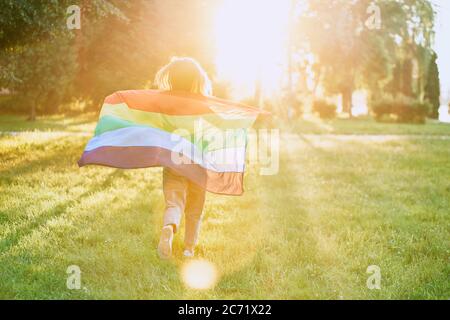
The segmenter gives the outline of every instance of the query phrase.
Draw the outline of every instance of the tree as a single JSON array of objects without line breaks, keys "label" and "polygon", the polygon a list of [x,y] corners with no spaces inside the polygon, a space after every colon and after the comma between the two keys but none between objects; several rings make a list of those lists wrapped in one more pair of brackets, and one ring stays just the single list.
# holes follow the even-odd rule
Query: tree
[{"label": "tree", "polygon": [[[364,84],[365,68],[374,60],[368,60],[378,57],[374,53],[373,47],[380,42],[376,40],[377,32],[369,33],[364,26],[367,16],[366,9],[371,1],[365,0],[354,1],[332,0],[311,0],[305,13],[301,18],[300,28],[309,46],[311,52],[316,58],[316,63],[320,76],[322,85],[329,94],[341,94],[343,103],[343,111],[351,114],[352,95],[354,90]],[[387,62],[382,59],[383,65]],[[380,73],[384,73],[384,68]]]},{"label": "tree", "polygon": [[29,119],[33,121],[36,117],[37,110],[41,108],[48,109],[55,109],[55,106],[50,106],[44,102],[51,100],[57,103],[63,99],[72,82],[76,66],[74,53],[70,45],[70,38],[64,38],[60,37],[51,42],[44,42],[30,46],[27,45],[15,48],[4,60],[7,64],[8,75],[11,79],[3,79],[5,86],[14,92],[29,105],[30,111]]},{"label": "tree", "polygon": [[[59,102],[75,99],[89,102],[96,108],[105,96],[116,90],[144,87],[150,84],[156,70],[173,55],[188,55],[197,58],[209,71],[213,71],[213,41],[210,21],[212,9],[217,1],[192,0],[188,2],[180,0],[151,1],[145,0],[124,1],[120,0],[63,0],[44,3],[33,1],[7,1],[0,4],[0,87],[7,87],[30,106],[30,119],[34,119],[37,111],[47,112],[55,110]],[[81,9],[81,30],[68,30],[66,25],[67,9],[70,5],[78,5]]]},{"label": "tree", "polygon": [[26,43],[47,40],[53,35],[56,30],[64,28],[66,24],[61,24],[66,14],[65,8],[74,2],[68,0],[56,1],[14,1],[10,0],[0,2],[0,51],[18,46],[22,46]]},{"label": "tree", "polygon": [[[32,1],[5,1],[0,4],[0,87],[5,87],[13,91],[16,97],[26,102],[30,107],[30,120],[35,120],[38,108],[48,111],[57,109],[57,105],[69,94],[77,67],[76,60],[76,52],[73,46],[74,33],[67,28],[66,21],[67,8],[75,1],[63,0],[61,1],[42,2]],[[100,18],[114,12],[115,8],[108,0],[93,0],[91,3],[95,17]],[[49,107],[49,102],[56,104]]]},{"label": "tree", "polygon": [[115,6],[120,10],[121,15],[111,15],[102,19],[92,20],[89,14],[83,16],[83,27],[78,34],[78,56],[79,70],[76,77],[75,86],[75,94],[82,99],[92,101],[92,107],[97,108],[105,96],[116,90],[136,88],[150,86],[154,75],[159,67],[168,62],[169,58],[174,55],[189,55],[197,59],[211,72],[213,63],[211,28],[208,28],[211,9],[215,1],[206,2],[198,0],[187,1],[177,0],[168,0],[156,2],[145,0],[126,1],[115,2]]},{"label": "tree", "polygon": [[437,54],[433,52],[432,59],[431,58],[429,69],[427,74],[428,76],[426,81],[425,94],[425,99],[429,101],[432,105],[432,109],[429,115],[433,118],[438,118],[439,114],[438,112],[440,105],[440,89],[439,72],[438,67],[436,62],[437,58]]},{"label": "tree", "polygon": [[[434,15],[430,1],[424,0],[399,0],[395,1],[385,0],[356,0],[352,1],[336,0],[310,0],[306,9],[300,18],[301,22],[297,32],[302,35],[301,40],[307,43],[308,50],[314,55],[315,75],[328,94],[341,94],[344,112],[351,112],[351,99],[353,91],[358,88],[369,89],[372,96],[380,94],[388,89],[395,94],[401,93],[409,96],[422,97],[428,71],[433,32]],[[368,18],[368,8],[374,5],[381,10],[381,20],[380,29],[367,27],[366,22]]]}]

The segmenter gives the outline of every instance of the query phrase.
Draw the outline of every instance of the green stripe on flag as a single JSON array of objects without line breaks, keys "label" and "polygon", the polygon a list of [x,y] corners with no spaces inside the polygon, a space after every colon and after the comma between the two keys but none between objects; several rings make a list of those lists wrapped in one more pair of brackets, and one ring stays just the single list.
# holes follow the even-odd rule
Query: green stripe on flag
[{"label": "green stripe on flag", "polygon": [[218,150],[228,148],[245,147],[247,138],[246,137],[247,129],[221,129],[204,120],[203,117],[179,116],[170,116],[159,114],[154,114],[152,120],[154,121],[142,121],[139,123],[123,119],[116,116],[106,115],[102,113],[95,130],[95,135],[98,136],[106,132],[128,127],[151,127],[181,136],[195,145],[203,152]]}]

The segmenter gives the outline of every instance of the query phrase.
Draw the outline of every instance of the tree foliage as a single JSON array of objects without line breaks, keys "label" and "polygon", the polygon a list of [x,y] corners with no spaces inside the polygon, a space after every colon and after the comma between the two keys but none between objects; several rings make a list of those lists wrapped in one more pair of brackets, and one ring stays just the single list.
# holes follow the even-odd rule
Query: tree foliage
[{"label": "tree foliage", "polygon": [[[214,74],[214,56],[212,26],[212,13],[220,0],[166,0],[162,1],[134,0],[77,0],[24,1],[6,0],[0,3],[0,88],[7,88],[29,107],[31,119],[37,112],[54,112],[62,103],[74,100],[88,101],[95,109],[106,95],[116,90],[149,86],[155,71],[173,55],[189,55],[199,60],[209,73]],[[344,111],[351,112],[352,92],[361,88],[370,92],[371,99],[375,99],[384,93],[399,94],[418,100],[429,100],[437,109],[439,98],[439,82],[435,55],[431,48],[433,41],[434,10],[429,0],[292,0],[294,4],[303,4],[303,10],[294,23],[292,47],[297,55],[301,57],[297,70],[310,70],[317,88],[322,88],[328,95],[342,95]],[[81,7],[81,30],[67,30],[67,7],[75,4]],[[368,8],[375,5],[381,10],[381,29],[367,27]]]},{"label": "tree foliage", "polygon": [[[16,98],[16,102],[22,101],[29,107],[31,120],[35,119],[37,110],[43,110],[47,112],[57,110],[59,104],[64,100],[69,98],[77,69],[77,51],[74,45],[75,33],[67,28],[66,20],[67,16],[67,8],[75,2],[63,0],[46,2],[36,1],[7,1],[0,4],[0,17],[1,21],[0,40],[0,87],[5,87],[12,91]],[[89,3],[93,9],[91,14],[98,19],[110,14],[117,14],[116,8],[108,2],[103,0],[95,0]],[[78,4],[82,5],[84,1],[79,1]]]},{"label": "tree foliage", "polygon": [[209,34],[207,27],[206,14],[209,10],[203,5],[204,1],[194,0],[190,1],[170,0],[156,2],[145,0],[136,0],[132,2],[117,2],[123,16],[111,16],[92,22],[87,17],[78,39],[79,61],[79,70],[76,80],[76,92],[84,99],[92,100],[94,107],[106,95],[115,90],[149,86],[154,74],[159,67],[166,63],[169,57],[175,55],[186,55],[193,56],[210,69],[212,65],[211,49],[207,47]]},{"label": "tree foliage", "polygon": [[[400,0],[396,1],[384,0],[357,0],[353,1],[337,0],[310,0],[307,7],[300,19],[298,30],[298,43],[314,55],[315,77],[328,94],[340,94],[343,99],[344,111],[351,112],[351,97],[354,89],[365,88],[375,97],[385,91],[421,99],[424,95],[429,79],[428,71],[432,54],[434,11],[429,0]],[[381,10],[381,28],[370,28],[365,24],[369,17],[367,8],[374,4]]]},{"label": "tree foliage", "polygon": [[[196,58],[211,71],[213,63],[211,45],[210,20],[208,14],[216,1],[205,2],[198,0],[187,1],[175,0],[158,1],[138,0],[130,1],[114,0],[42,1],[41,2],[33,1],[8,1],[0,3],[0,87],[8,88],[15,93],[17,98],[27,104],[30,110],[30,118],[34,118],[36,111],[48,112],[55,111],[58,104],[76,99],[90,102],[92,107],[98,107],[99,102],[107,95],[116,90],[148,86],[155,72],[171,55],[190,55]],[[76,4],[81,8],[81,30],[69,30],[66,25],[67,7]]]},{"label": "tree foliage", "polygon": [[429,68],[428,70],[425,91],[425,99],[429,101],[432,106],[430,114],[431,118],[438,118],[439,114],[440,100],[440,89],[439,72],[438,67],[436,62],[437,58],[436,53],[433,53],[432,60],[431,58]]}]

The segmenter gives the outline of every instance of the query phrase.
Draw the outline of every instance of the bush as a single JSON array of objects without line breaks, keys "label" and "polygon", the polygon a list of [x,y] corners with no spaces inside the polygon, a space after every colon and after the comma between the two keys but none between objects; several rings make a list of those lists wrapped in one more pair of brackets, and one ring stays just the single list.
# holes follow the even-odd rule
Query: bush
[{"label": "bush", "polygon": [[396,122],[403,123],[425,123],[426,118],[430,111],[432,106],[428,101],[421,101],[401,95],[394,98],[388,96],[372,102],[371,107],[377,121],[382,121],[386,119],[386,117],[394,118]]},{"label": "bush", "polygon": [[394,105],[394,100],[391,96],[386,96],[372,102],[371,105],[372,112],[374,113],[375,118],[377,121],[381,121],[385,115],[390,115],[392,110],[392,106]]},{"label": "bush", "polygon": [[404,115],[400,116],[399,114],[399,121],[402,122],[413,123],[417,123],[424,124],[427,116],[431,112],[432,108],[432,104],[430,102],[426,101],[422,102],[420,101],[414,101],[408,106],[404,110]]},{"label": "bush", "polygon": [[333,104],[331,104],[324,100],[315,100],[313,106],[313,111],[319,114],[320,118],[325,119],[332,119],[336,117],[336,114],[337,106]]}]

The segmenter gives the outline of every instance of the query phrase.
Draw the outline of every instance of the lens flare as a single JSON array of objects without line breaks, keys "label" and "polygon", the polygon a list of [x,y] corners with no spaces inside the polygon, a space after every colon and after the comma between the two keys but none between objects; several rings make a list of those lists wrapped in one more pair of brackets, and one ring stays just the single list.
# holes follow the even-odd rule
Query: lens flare
[{"label": "lens flare", "polygon": [[189,287],[193,289],[205,290],[214,287],[217,281],[217,272],[216,267],[212,263],[205,260],[194,260],[186,263],[182,268],[182,278],[185,284]]}]

